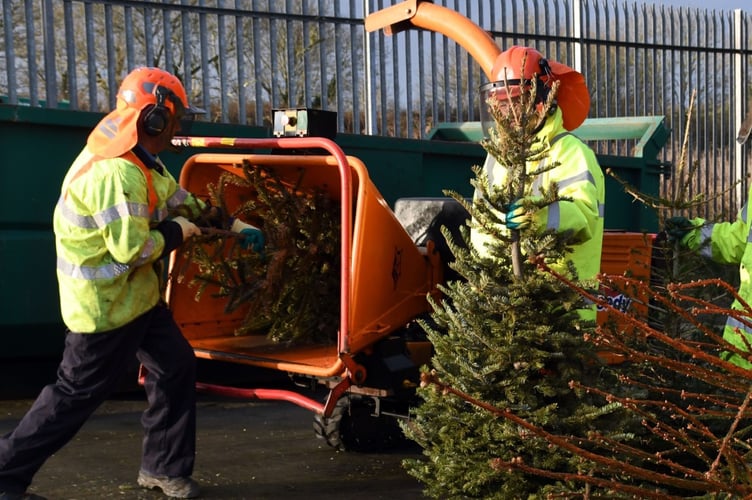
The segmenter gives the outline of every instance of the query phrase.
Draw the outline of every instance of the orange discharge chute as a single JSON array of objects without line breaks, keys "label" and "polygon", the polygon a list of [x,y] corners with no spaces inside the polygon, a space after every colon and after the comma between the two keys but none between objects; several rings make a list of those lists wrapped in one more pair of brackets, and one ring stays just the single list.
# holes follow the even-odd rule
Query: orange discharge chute
[{"label": "orange discharge chute", "polygon": [[408,0],[373,13],[367,16],[365,23],[366,30],[370,32],[382,29],[389,35],[402,31],[411,27],[419,28],[440,33],[453,40],[465,49],[480,66],[488,78],[492,79],[492,70],[496,59],[501,51],[489,33],[482,29],[469,19],[456,11],[421,0]]},{"label": "orange discharge chute", "polygon": [[[495,66],[502,52],[491,35],[465,16],[448,8],[436,5],[426,0],[407,0],[368,15],[365,20],[366,30],[370,32],[382,29],[389,35],[411,28],[419,28],[440,33],[453,40],[465,49],[479,65],[490,82],[499,80]],[[590,101],[589,91],[582,74],[566,65],[553,61],[549,61],[553,75],[560,83],[557,99],[564,117],[564,125],[567,130],[572,130],[581,125],[589,113]]]}]

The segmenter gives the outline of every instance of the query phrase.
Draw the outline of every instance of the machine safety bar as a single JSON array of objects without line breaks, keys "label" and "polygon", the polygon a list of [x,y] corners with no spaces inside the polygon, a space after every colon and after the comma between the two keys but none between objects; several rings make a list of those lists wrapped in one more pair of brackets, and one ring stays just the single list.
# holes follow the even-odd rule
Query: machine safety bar
[{"label": "machine safety bar", "polygon": [[293,391],[273,389],[261,389],[241,388],[197,382],[196,386],[196,390],[202,392],[206,392],[223,396],[244,399],[275,400],[280,400],[293,403],[303,408],[314,412],[318,414],[324,414],[324,404],[302,395]]}]

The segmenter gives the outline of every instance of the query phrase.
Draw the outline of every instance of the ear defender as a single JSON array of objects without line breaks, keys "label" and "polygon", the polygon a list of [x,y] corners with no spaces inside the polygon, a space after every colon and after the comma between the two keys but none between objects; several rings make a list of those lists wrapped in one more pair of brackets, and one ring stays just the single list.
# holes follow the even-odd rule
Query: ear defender
[{"label": "ear defender", "polygon": [[556,99],[554,99],[549,109],[548,114],[549,116],[553,116],[558,108],[558,103]]},{"label": "ear defender", "polygon": [[[548,62],[545,58],[542,58],[539,63],[541,71],[540,76],[546,76],[546,80],[545,84],[539,77],[538,81],[537,102],[542,106],[546,101],[551,88],[549,85],[553,77],[552,71]],[[547,113],[550,117],[555,113],[558,107],[558,103],[556,99],[554,99],[550,108]]]},{"label": "ear defender", "polygon": [[156,104],[149,107],[144,114],[142,118],[144,131],[151,136],[157,136],[163,133],[167,127],[171,113],[169,109],[165,105],[170,90],[161,86],[157,86],[155,92],[157,99]]}]

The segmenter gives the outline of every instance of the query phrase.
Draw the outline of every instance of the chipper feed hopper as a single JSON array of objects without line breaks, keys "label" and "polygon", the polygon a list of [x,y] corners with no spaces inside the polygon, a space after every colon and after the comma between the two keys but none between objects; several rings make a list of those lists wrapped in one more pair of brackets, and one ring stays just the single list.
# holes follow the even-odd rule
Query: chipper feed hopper
[{"label": "chipper feed hopper", "polygon": [[[198,389],[238,397],[286,400],[315,411],[317,432],[336,448],[367,446],[353,429],[342,433],[342,418],[349,422],[354,406],[367,415],[406,414],[407,402],[417,382],[419,366],[427,362],[429,349],[425,341],[408,342],[403,330],[412,320],[428,311],[427,294],[435,292],[442,273],[432,252],[415,245],[369,178],[367,169],[358,158],[346,156],[334,142],[323,138],[240,139],[177,138],[183,145],[239,148],[250,153],[203,153],[189,158],[181,171],[180,184],[198,196],[208,198],[207,185],[216,184],[223,173],[244,176],[243,165],[265,169],[297,192],[323,191],[340,206],[340,302],[339,325],[332,325],[335,341],[324,345],[305,343],[299,345],[270,341],[263,332],[241,335],[235,333],[245,313],[242,307],[229,314],[225,312],[226,300],[208,289],[198,297],[189,284],[197,271],[195,264],[186,265],[180,252],[173,256],[168,294],[169,304],[180,327],[200,358],[243,364],[287,373],[296,381],[325,387],[329,392],[324,403],[296,390],[246,389],[200,383]],[[225,201],[231,213],[254,193],[239,188],[226,192]],[[178,268],[184,275],[184,279],[175,279]]]}]

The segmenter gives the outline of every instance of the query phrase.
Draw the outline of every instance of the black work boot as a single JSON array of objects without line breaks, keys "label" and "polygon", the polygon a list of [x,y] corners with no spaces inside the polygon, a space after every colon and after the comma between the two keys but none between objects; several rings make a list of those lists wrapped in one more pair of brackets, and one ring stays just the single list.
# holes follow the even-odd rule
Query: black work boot
[{"label": "black work boot", "polygon": [[171,498],[196,498],[200,495],[198,483],[190,477],[176,477],[156,476],[140,469],[137,481],[140,487],[151,489],[160,489],[167,496]]}]

